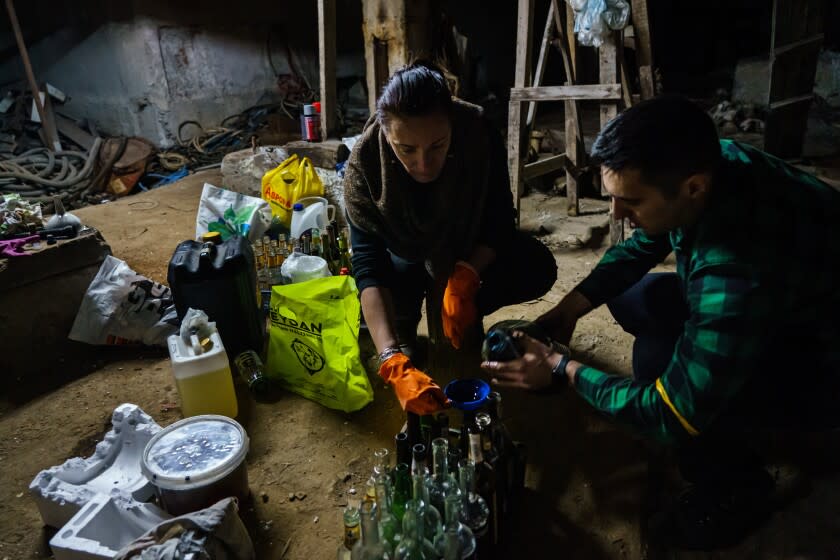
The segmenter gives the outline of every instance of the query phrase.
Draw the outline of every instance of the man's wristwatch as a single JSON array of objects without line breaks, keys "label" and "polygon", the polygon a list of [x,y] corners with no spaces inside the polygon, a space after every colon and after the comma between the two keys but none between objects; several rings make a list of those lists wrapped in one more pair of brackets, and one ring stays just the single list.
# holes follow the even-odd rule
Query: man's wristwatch
[{"label": "man's wristwatch", "polygon": [[561,358],[551,371],[552,379],[552,386],[557,387],[562,387],[568,385],[568,378],[566,372],[566,368],[571,358],[569,349],[565,347],[558,348],[558,350],[561,354]]}]

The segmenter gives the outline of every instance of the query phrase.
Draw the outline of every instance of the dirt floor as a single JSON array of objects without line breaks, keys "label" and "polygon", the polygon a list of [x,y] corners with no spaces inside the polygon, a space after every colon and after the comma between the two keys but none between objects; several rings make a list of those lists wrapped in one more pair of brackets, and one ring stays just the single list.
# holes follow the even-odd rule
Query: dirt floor
[{"label": "dirt floor", "polygon": [[[529,449],[524,510],[518,519],[509,519],[511,540],[497,555],[506,558],[682,558],[840,558],[840,462],[837,443],[817,438],[787,442],[757,442],[767,454],[782,488],[789,488],[788,500],[758,533],[733,549],[709,555],[667,550],[646,538],[645,519],[678,485],[668,453],[649,447],[625,431],[603,421],[572,393],[550,396],[505,391],[505,424]],[[333,559],[342,535],[341,514],[352,488],[361,492],[371,469],[374,449],[389,446],[405,418],[389,390],[374,374],[375,401],[357,414],[341,414],[292,394],[281,394],[274,403],[255,403],[239,385],[240,421],[249,433],[251,446],[247,461],[253,500],[242,507],[260,559]],[[89,456],[110,425],[111,411],[122,402],[136,403],[165,427],[182,417],[166,350],[147,349],[87,349],[58,367],[63,386],[45,382],[39,395],[24,400],[3,398],[0,407],[0,560],[51,557],[48,542],[55,530],[44,528],[27,486],[38,471],[75,456]],[[221,185],[218,171],[198,173],[170,186],[103,205],[75,210],[85,223],[100,230],[116,255],[142,274],[165,284],[167,263],[177,243],[194,235],[195,214],[203,181]],[[534,318],[552,306],[589,271],[606,248],[607,205],[601,200],[582,199],[583,216],[567,218],[564,197],[535,193],[523,199],[522,228],[535,232],[555,252],[560,278],[544,299],[501,310],[485,320],[485,327],[503,318]],[[617,326],[605,309],[596,310],[581,321],[571,346],[580,359],[621,374],[629,374],[632,339]],[[306,494],[303,500],[289,501],[290,492]]]}]

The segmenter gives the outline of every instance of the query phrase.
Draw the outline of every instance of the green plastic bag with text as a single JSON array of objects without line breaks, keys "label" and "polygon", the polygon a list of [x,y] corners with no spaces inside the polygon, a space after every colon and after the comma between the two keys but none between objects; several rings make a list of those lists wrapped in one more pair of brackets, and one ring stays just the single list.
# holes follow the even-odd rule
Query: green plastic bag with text
[{"label": "green plastic bag with text", "polygon": [[360,304],[354,279],[349,276],[332,276],[293,284],[273,286],[271,295],[269,341],[266,367],[267,375],[286,389],[333,409],[349,412],[359,410],[373,400],[373,390],[360,358],[358,339],[360,323]]}]

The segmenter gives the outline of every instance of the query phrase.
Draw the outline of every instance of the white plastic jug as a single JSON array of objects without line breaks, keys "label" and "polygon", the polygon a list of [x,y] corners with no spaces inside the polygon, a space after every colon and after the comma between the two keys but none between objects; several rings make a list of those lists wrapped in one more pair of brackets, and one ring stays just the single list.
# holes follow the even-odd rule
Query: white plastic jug
[{"label": "white plastic jug", "polygon": [[200,341],[197,335],[192,335],[188,345],[179,335],[168,336],[168,347],[174,376],[181,401],[182,415],[186,417],[208,414],[218,414],[232,418],[237,415],[238,410],[231,370],[229,366],[228,357],[218,333],[214,330],[207,340]]},{"label": "white plastic jug", "polygon": [[296,201],[293,207],[290,229],[290,236],[293,238],[299,238],[306,231],[313,228],[317,228],[323,231],[330,222],[335,219],[335,206],[328,203],[327,199],[320,197],[304,197]]}]

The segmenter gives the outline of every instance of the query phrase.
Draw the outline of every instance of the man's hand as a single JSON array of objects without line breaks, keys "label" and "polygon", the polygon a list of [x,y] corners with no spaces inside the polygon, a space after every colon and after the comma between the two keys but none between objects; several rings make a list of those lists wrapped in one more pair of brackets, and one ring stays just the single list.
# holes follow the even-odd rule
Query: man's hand
[{"label": "man's hand", "polygon": [[523,357],[507,362],[482,362],[481,367],[491,375],[491,383],[500,387],[533,390],[545,389],[552,385],[552,369],[560,360],[562,356],[550,347],[520,331],[515,331],[512,336],[520,341],[524,349]]},{"label": "man's hand", "polygon": [[555,307],[539,317],[535,321],[547,331],[555,342],[568,346],[577,324],[578,319],[590,311],[592,307],[588,299],[579,292],[573,290],[566,295]]},{"label": "man's hand", "polygon": [[480,279],[477,271],[470,265],[464,262],[458,262],[449,279],[443,296],[442,309],[442,324],[445,336],[450,340],[454,348],[459,349],[467,330],[477,319],[477,311],[475,298],[480,286]]},{"label": "man's hand", "polygon": [[400,352],[390,357],[381,364],[379,374],[388,384],[392,385],[403,410],[420,415],[426,415],[433,414],[449,406],[449,402],[440,387],[432,381],[430,377],[412,365],[408,357]]}]

